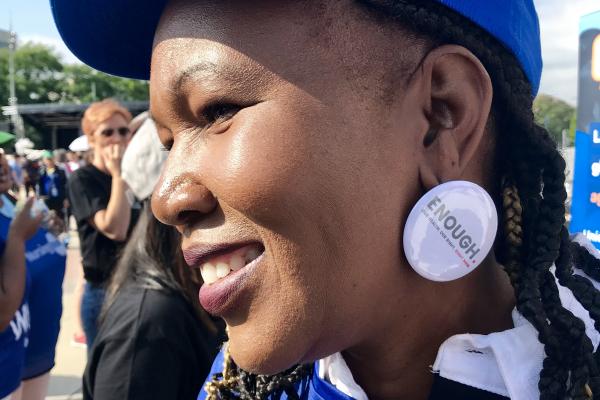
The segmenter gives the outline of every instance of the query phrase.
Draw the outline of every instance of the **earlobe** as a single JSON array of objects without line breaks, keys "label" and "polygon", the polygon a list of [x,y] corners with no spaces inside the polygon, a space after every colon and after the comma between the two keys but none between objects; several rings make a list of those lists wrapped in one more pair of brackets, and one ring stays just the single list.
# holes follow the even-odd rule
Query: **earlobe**
[{"label": "earlobe", "polygon": [[476,152],[483,144],[482,139],[485,133],[491,107],[493,91],[490,77],[480,61],[468,50],[460,46],[449,45],[436,48],[427,55],[423,61],[419,73],[414,79],[421,80],[412,87],[418,87],[421,91],[419,99],[422,103],[422,115],[427,123],[427,130],[423,132],[422,149],[422,157],[420,161],[419,172],[422,185],[427,190],[439,184],[453,180],[464,179],[471,171],[466,171]]},{"label": "earlobe", "polygon": [[429,190],[438,185],[449,181],[461,179],[463,171],[460,161],[461,156],[457,145],[457,141],[449,131],[444,130],[435,135],[435,139],[430,145],[426,147],[426,157],[420,165],[419,170],[421,182],[425,189]]}]

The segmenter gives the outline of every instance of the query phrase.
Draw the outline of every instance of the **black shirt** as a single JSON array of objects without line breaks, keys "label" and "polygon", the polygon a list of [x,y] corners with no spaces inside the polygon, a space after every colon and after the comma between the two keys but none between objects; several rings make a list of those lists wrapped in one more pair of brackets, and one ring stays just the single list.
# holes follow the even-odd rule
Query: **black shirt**
[{"label": "black shirt", "polygon": [[[112,177],[90,164],[78,169],[69,177],[68,184],[69,199],[71,206],[72,212],[77,222],[85,280],[97,284],[104,284],[110,276],[124,243],[114,241],[105,236],[91,225],[89,221],[99,211],[107,208],[110,197],[112,185]],[[139,210],[132,210],[130,228],[135,224]]]},{"label": "black shirt", "polygon": [[502,396],[482,390],[443,378],[436,374],[434,377],[434,381],[430,395],[428,400],[454,400],[452,399],[461,400],[510,400],[506,397]]},{"label": "black shirt", "polygon": [[122,288],[106,315],[93,346],[83,378],[83,399],[110,400],[158,399],[163,400],[172,399],[195,400],[205,378],[208,374],[213,360],[217,352],[218,339],[207,331],[197,317],[191,305],[179,294],[173,291],[147,289],[131,284]]}]

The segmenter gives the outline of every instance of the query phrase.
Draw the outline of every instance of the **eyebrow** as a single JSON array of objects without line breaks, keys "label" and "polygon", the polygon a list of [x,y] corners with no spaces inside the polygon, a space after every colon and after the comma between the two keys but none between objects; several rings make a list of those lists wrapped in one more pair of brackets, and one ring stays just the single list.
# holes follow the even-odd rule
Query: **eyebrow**
[{"label": "eyebrow", "polygon": [[265,83],[260,70],[239,64],[232,65],[226,64],[227,65],[213,63],[213,62],[204,61],[189,66],[174,76],[170,83],[169,87],[172,92],[177,93],[191,80],[203,82],[209,88],[212,82],[218,82],[222,87],[222,84],[228,84],[234,88],[238,88],[248,92],[254,92],[257,88],[256,86],[258,82]]},{"label": "eyebrow", "polygon": [[199,62],[201,63],[194,64],[188,67],[176,75],[171,81],[169,86],[172,91],[177,92],[181,90],[181,88],[187,84],[189,80],[193,79],[198,80],[212,80],[225,78],[215,63],[207,62]]}]

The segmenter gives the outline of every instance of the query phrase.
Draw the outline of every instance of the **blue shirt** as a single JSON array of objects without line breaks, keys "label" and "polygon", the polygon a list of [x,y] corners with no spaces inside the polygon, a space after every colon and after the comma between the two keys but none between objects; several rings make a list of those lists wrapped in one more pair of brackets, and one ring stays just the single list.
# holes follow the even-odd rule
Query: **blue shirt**
[{"label": "blue shirt", "polygon": [[[3,398],[13,392],[19,385],[21,381],[26,349],[29,342],[30,320],[30,316],[28,300],[31,282],[29,274],[26,272],[26,282],[24,295],[21,305],[9,325],[4,331],[0,332],[0,398]],[[7,231],[10,220],[0,215],[0,248],[0,253],[4,252],[6,237],[5,231]]]},{"label": "blue shirt", "polygon": [[34,378],[47,372],[54,366],[55,354],[55,349],[60,329],[60,320],[62,313],[62,285],[65,272],[66,260],[66,248],[55,236],[44,229],[40,228],[37,232],[26,244],[26,266],[31,279],[31,288],[28,300],[29,304],[31,323],[31,330],[29,336],[29,344],[26,354],[23,379]]},{"label": "blue shirt", "polygon": [[[21,380],[36,377],[48,371],[54,366],[55,348],[58,337],[62,312],[62,282],[64,277],[66,261],[66,247],[50,233],[41,227],[32,238],[26,242],[26,290],[22,305],[15,315],[10,327],[0,334],[0,399],[15,390],[18,386]],[[0,254],[3,252],[15,207],[4,197],[3,206],[0,210]]]},{"label": "blue shirt", "polygon": [[[319,377],[317,369],[318,363],[315,363],[312,375],[307,377],[300,381],[295,385],[297,393],[300,399],[305,400],[352,400],[352,398],[341,392],[328,382]],[[222,350],[214,361],[213,366],[207,380],[208,382],[214,374],[222,371],[224,358],[224,354]],[[284,393],[270,396],[268,400],[287,400],[288,396]],[[198,400],[206,400],[207,394],[203,387],[197,399]]]}]

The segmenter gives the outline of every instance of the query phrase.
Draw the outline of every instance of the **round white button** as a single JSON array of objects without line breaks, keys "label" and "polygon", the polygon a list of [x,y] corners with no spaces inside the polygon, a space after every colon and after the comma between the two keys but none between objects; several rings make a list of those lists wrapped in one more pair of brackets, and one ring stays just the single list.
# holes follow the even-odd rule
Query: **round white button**
[{"label": "round white button", "polygon": [[442,282],[456,280],[473,271],[485,258],[493,245],[496,234],[498,221],[496,208],[489,194],[481,187],[473,183],[465,181],[452,181],[440,185],[425,194],[417,203],[409,215],[404,231],[403,243],[407,259],[415,271],[426,279]]}]

